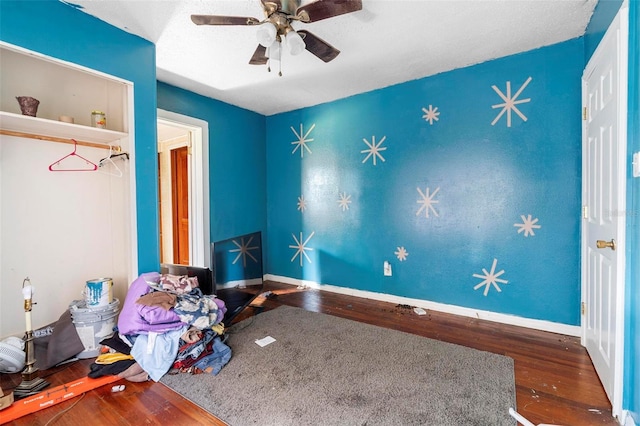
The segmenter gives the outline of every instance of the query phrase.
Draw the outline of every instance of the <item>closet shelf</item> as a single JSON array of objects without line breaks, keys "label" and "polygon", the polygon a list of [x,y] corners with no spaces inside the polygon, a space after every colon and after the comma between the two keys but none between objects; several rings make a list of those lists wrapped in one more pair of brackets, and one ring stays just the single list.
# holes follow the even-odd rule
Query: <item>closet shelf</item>
[{"label": "closet shelf", "polygon": [[118,142],[129,135],[126,133],[105,129],[96,128],[52,120],[1,111],[0,112],[0,132],[1,134],[62,142],[73,139],[84,145],[106,148],[110,145]]}]

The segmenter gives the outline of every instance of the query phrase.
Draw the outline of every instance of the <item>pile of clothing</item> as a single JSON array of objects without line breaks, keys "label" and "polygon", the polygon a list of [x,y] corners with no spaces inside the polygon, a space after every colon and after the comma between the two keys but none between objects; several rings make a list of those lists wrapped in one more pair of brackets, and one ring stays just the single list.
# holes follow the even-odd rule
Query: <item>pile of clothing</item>
[{"label": "pile of clothing", "polygon": [[105,375],[116,375],[131,381],[159,380],[164,374],[192,373],[210,373],[216,375],[231,358],[231,349],[223,342],[224,326],[221,322],[226,312],[225,303],[213,295],[203,295],[196,277],[179,276],[152,272],[141,275],[131,284],[118,319],[117,329],[113,336],[102,341],[103,351],[91,366],[89,377],[99,377]]}]

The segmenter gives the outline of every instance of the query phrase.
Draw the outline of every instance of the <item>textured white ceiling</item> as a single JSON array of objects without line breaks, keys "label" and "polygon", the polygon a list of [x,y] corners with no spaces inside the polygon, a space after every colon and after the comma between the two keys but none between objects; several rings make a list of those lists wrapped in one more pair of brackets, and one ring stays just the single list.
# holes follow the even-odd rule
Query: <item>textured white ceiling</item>
[{"label": "textured white ceiling", "polygon": [[85,12],[124,30],[142,37],[156,44],[157,80],[266,115],[270,115],[322,103],[415,79],[560,42],[583,35],[598,0],[363,0],[363,10],[307,24],[295,22],[293,28],[308,30],[342,51],[335,60],[326,64],[307,51],[292,57],[284,50],[281,63],[283,76],[279,77],[276,71],[268,72],[265,65],[249,65],[248,62],[257,46],[255,26],[197,26],[190,21],[190,14],[211,14],[264,18],[260,0],[69,0]]}]

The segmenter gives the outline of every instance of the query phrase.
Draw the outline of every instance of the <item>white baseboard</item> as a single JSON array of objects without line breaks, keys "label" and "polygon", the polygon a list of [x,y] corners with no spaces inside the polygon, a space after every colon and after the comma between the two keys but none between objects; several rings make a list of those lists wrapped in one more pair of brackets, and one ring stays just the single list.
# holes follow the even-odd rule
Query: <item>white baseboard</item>
[{"label": "white baseboard", "polygon": [[263,280],[259,278],[244,280],[236,280],[227,282],[222,284],[216,283],[216,289],[237,288],[245,288],[249,286],[261,285]]},{"label": "white baseboard", "polygon": [[354,289],[324,284],[281,276],[266,274],[263,279],[298,286],[302,286],[330,292],[387,302],[414,306],[430,310],[507,324],[565,335],[579,337],[581,336],[581,327],[541,320],[534,319],[458,306],[445,304],[424,300]]}]

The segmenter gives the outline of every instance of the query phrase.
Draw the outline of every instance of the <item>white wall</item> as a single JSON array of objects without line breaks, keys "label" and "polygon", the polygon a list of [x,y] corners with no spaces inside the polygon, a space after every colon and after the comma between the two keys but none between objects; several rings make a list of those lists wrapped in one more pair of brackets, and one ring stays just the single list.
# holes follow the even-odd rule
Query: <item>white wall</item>
[{"label": "white wall", "polygon": [[[102,277],[111,277],[114,281],[114,295],[123,303],[129,283],[130,257],[129,162],[118,159],[113,159],[124,173],[121,178],[102,173],[103,167],[96,172],[52,172],[48,170],[49,165],[73,150],[73,145],[0,135],[0,338],[10,335],[22,336],[25,330],[23,299],[21,292],[23,280],[28,276],[35,290],[32,317],[33,328],[37,329],[58,319],[74,300],[80,300],[87,280]],[[107,149],[77,146],[78,153],[95,163],[109,154]]]}]

